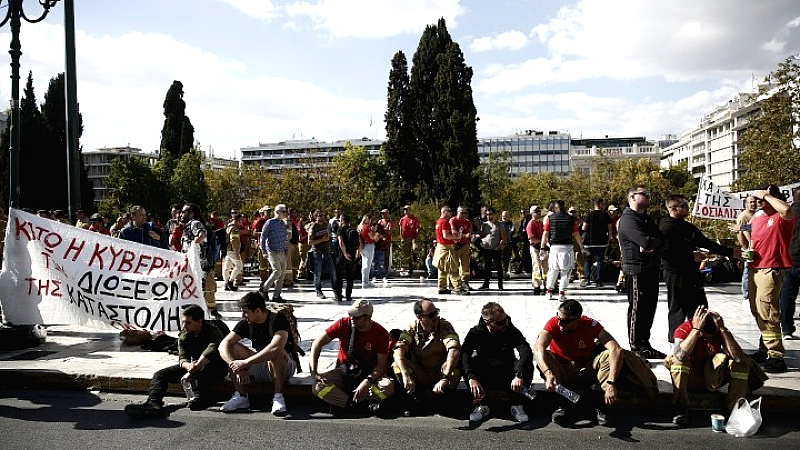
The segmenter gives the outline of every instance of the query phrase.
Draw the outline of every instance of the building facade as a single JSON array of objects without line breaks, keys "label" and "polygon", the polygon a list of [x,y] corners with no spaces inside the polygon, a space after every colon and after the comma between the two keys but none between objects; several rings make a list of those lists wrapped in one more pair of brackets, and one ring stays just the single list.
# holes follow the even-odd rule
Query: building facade
[{"label": "building facade", "polygon": [[570,136],[568,132],[527,130],[510,136],[478,138],[478,153],[481,164],[488,163],[491,153],[502,152],[509,152],[511,160],[511,175],[515,176],[526,173],[552,172],[566,175],[570,170]]},{"label": "building facade", "polygon": [[385,141],[366,138],[341,140],[334,142],[324,142],[312,138],[307,140],[291,140],[275,143],[261,143],[257,146],[241,148],[241,168],[259,168],[270,171],[279,171],[289,169],[300,169],[330,165],[336,155],[344,152],[347,144],[364,147],[369,155],[376,156],[380,155],[381,147]]},{"label": "building facade", "polygon": [[158,158],[158,154],[153,154],[143,153],[141,149],[127,146],[123,147],[118,147],[102,148],[92,151],[85,151],[81,152],[85,169],[86,169],[89,181],[93,184],[95,206],[99,205],[99,202],[108,197],[108,189],[106,181],[110,173],[112,163],[116,160],[127,160],[131,158],[139,158],[146,159],[151,166]]},{"label": "building facade", "polygon": [[670,134],[657,141],[649,141],[642,137],[593,138],[587,139],[575,139],[571,140],[570,157],[571,170],[581,170],[588,174],[592,171],[594,164],[598,161],[598,157],[603,157],[613,160],[618,160],[632,158],[638,159],[643,158],[649,159],[660,165],[661,158],[661,149],[668,146],[678,140]]}]

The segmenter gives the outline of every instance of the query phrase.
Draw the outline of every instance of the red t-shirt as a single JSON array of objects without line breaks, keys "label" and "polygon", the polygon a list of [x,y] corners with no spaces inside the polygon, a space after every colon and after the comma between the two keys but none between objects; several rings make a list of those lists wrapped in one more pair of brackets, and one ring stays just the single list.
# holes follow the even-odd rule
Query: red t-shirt
[{"label": "red t-shirt", "polygon": [[531,219],[528,223],[526,227],[526,232],[529,239],[533,237],[541,239],[543,232],[543,222],[539,220],[535,220]]},{"label": "red t-shirt", "polygon": [[457,243],[464,244],[470,243],[466,234],[471,233],[472,225],[470,221],[466,219],[461,219],[457,217],[453,217],[450,221],[451,229],[455,232],[461,232],[464,236]]},{"label": "red t-shirt", "polygon": [[[377,354],[388,354],[390,350],[390,335],[383,326],[373,321],[370,330],[363,332],[357,331],[355,335],[354,352],[358,359],[366,365],[365,369],[370,370],[377,365]],[[348,316],[340,319],[335,322],[326,329],[326,334],[332,339],[339,339],[340,343],[340,347],[337,358],[339,362],[346,362],[349,348],[351,329],[351,318]]]},{"label": "red t-shirt", "polygon": [[435,229],[436,239],[438,244],[449,245],[454,244],[454,241],[449,239],[445,239],[443,232],[452,230],[450,223],[446,218],[441,217],[437,220]]},{"label": "red t-shirt", "polygon": [[416,239],[418,231],[418,219],[414,216],[405,215],[401,218],[399,223],[400,229],[400,234],[402,239]]},{"label": "red t-shirt", "polygon": [[752,239],[751,246],[755,253],[754,259],[747,267],[754,268],[791,268],[792,264],[789,250],[796,218],[791,220],[784,219],[776,212],[769,216],[762,210],[754,215],[750,222],[752,228],[751,233]]},{"label": "red t-shirt", "polygon": [[561,331],[557,317],[553,317],[545,324],[544,329],[550,333],[552,339],[549,345],[549,349],[553,355],[560,360],[565,361],[573,361],[583,364],[589,362],[595,350],[595,342],[599,335],[604,329],[602,325],[595,320],[584,315],[578,319],[578,326],[576,330],[567,332]]},{"label": "red t-shirt", "polygon": [[362,226],[359,231],[359,234],[361,238],[362,242],[366,244],[376,242],[371,238],[370,238],[369,234],[371,231],[371,227],[369,226]]},{"label": "red t-shirt", "polygon": [[[702,363],[712,358],[716,354],[722,352],[723,338],[719,332],[710,338],[699,337],[693,350],[690,356],[690,360],[693,366],[696,366],[695,363]],[[688,320],[683,323],[675,330],[674,335],[675,339],[685,340],[693,329],[691,320]]]}]

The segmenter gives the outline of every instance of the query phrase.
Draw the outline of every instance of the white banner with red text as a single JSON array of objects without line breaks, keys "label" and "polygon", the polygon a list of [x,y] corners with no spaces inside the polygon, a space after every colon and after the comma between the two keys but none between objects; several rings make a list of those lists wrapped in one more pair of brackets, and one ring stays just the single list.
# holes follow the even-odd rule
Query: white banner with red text
[{"label": "white banner with red text", "polygon": [[186,254],[123,240],[44,218],[11,208],[8,219],[2,271],[0,275],[0,303],[5,319],[13,324],[72,324],[104,329],[120,329],[128,325],[153,331],[177,332],[181,327],[181,310],[184,305],[197,304],[207,311],[203,293],[204,280],[200,264],[198,244]]},{"label": "white banner with red text", "polygon": [[[753,191],[730,193],[723,191],[710,180],[706,177],[702,177],[699,183],[697,197],[692,212],[692,216],[707,218],[734,221],[737,217],[744,209],[744,200]],[[793,184],[779,187],[786,199],[787,203],[792,204],[793,194],[800,187],[800,183]]]}]

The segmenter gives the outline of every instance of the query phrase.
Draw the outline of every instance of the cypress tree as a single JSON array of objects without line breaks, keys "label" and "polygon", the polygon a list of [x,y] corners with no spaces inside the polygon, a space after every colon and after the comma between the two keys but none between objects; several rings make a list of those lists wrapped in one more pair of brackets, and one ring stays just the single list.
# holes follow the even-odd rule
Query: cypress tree
[{"label": "cypress tree", "polygon": [[413,145],[412,112],[413,105],[410,96],[410,91],[407,59],[403,51],[398,51],[392,59],[388,86],[387,101],[388,105],[385,115],[387,138],[383,146],[383,151],[389,173],[389,185],[387,194],[397,205],[413,201],[414,197],[412,190],[420,180],[420,166],[419,161],[415,156],[415,146]]}]

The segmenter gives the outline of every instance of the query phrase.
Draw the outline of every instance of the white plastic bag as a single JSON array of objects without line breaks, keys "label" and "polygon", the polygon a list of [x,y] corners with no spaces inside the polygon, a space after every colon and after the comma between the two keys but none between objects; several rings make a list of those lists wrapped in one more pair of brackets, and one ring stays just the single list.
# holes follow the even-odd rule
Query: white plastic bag
[{"label": "white plastic bag", "polygon": [[732,410],[725,429],[727,433],[731,434],[737,437],[745,437],[750,436],[756,433],[762,424],[762,418],[760,410],[761,402],[761,397],[760,397],[749,404],[745,398],[740,398],[735,405]]}]

